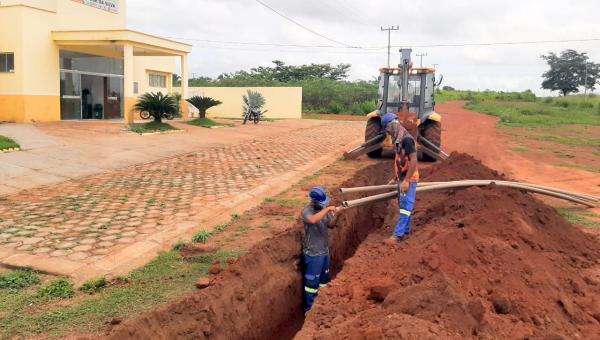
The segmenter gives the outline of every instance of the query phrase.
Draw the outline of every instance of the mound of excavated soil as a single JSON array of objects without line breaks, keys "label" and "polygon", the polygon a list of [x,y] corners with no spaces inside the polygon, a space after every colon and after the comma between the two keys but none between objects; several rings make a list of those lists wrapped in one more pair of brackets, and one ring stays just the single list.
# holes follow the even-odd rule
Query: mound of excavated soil
[{"label": "mound of excavated soil", "polygon": [[[360,339],[399,338],[410,339],[469,338],[492,339],[596,339],[600,338],[600,252],[597,241],[567,222],[551,208],[530,195],[514,189],[490,187],[419,195],[414,232],[409,238],[397,245],[389,246],[381,242],[391,234],[397,213],[397,202],[389,202],[385,227],[371,234],[360,246],[353,257],[346,261],[343,269],[328,288],[323,289],[297,338],[345,338]],[[422,172],[425,181],[503,177],[469,156],[454,154],[450,160]]]}]

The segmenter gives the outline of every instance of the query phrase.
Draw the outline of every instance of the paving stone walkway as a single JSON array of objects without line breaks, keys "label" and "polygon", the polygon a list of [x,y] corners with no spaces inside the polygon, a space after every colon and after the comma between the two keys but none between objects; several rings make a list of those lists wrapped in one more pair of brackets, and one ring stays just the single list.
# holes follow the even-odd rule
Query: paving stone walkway
[{"label": "paving stone walkway", "polygon": [[271,178],[280,176],[360,138],[364,123],[356,122],[331,121],[317,127],[298,129],[286,135],[259,138],[236,145],[206,148],[199,151],[66,182],[57,185],[27,190],[15,195],[0,197],[0,263],[15,265],[36,265],[47,259],[64,259],[74,269],[82,270],[76,263],[87,265],[97,263],[110,254],[147,239],[167,228],[172,228],[180,221],[196,221],[218,204],[239,200],[239,196],[261,185]]}]

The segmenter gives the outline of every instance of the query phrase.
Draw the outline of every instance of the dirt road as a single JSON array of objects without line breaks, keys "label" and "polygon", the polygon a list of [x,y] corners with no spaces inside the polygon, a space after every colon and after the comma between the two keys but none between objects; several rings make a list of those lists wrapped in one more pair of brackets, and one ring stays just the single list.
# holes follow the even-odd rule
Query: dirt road
[{"label": "dirt road", "polygon": [[[442,113],[444,119],[443,128],[443,147],[449,151],[458,151],[470,154],[479,159],[486,165],[491,168],[504,173],[517,180],[532,182],[595,195],[600,195],[600,174],[596,174],[582,170],[560,167],[555,164],[541,162],[530,158],[525,155],[512,151],[507,146],[508,138],[500,134],[496,128],[498,118],[467,110],[463,108],[464,102],[448,102],[437,106],[436,110]],[[600,208],[592,209],[596,214],[600,214]]]}]

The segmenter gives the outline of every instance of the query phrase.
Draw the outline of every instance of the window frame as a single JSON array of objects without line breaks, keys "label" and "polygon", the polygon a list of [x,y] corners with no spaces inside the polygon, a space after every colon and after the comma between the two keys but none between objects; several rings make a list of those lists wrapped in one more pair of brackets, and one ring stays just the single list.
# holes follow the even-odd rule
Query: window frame
[{"label": "window frame", "polygon": [[153,72],[148,72],[149,78],[149,86],[151,87],[167,89],[167,76],[164,74],[157,73]]},{"label": "window frame", "polygon": [[[5,59],[4,64],[7,67],[4,69],[0,69],[0,73],[15,73],[15,59],[14,57],[15,53],[13,52],[0,52],[0,58],[4,58]],[[9,56],[13,57],[12,58],[12,68],[9,67]]]}]

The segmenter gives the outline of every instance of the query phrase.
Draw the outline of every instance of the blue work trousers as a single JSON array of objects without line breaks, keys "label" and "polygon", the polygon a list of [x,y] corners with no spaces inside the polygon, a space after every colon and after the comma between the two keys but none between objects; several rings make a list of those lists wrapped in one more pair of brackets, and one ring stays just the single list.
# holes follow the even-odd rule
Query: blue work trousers
[{"label": "blue work trousers", "polygon": [[319,288],[327,285],[330,280],[329,274],[330,256],[311,256],[303,254],[305,272],[304,273],[304,308],[305,312],[310,310],[318,293]]},{"label": "blue work trousers", "polygon": [[396,237],[402,237],[410,233],[411,229],[411,225],[412,215],[414,209],[416,197],[417,182],[410,182],[409,189],[405,192],[399,192],[399,196],[398,199],[400,211],[399,217],[396,225],[395,230],[393,235]]}]

